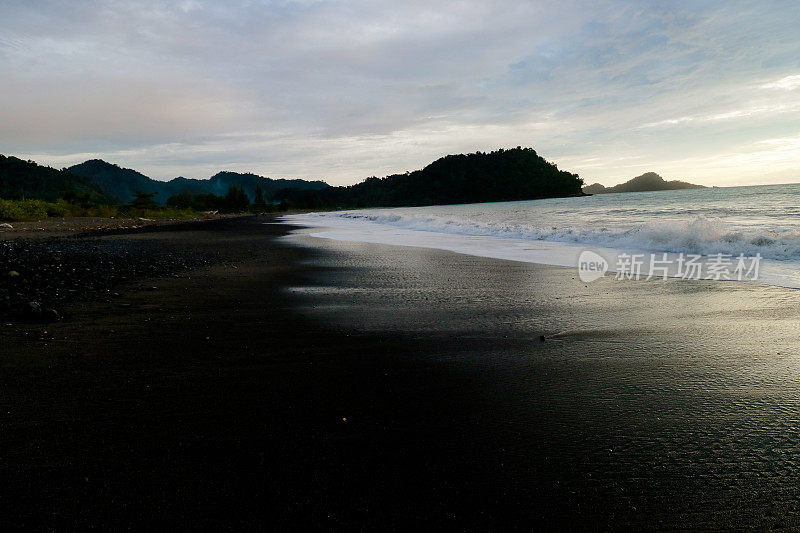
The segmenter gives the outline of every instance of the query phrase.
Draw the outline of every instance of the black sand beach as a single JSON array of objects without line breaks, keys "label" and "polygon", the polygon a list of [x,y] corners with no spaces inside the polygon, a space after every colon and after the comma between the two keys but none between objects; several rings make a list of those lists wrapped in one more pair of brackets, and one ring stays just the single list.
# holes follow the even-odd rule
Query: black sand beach
[{"label": "black sand beach", "polygon": [[680,281],[580,283],[570,270],[479,258],[431,250],[331,242],[299,234],[281,239],[291,228],[265,216],[126,230],[85,238],[147,254],[150,249],[184,258],[184,267],[161,279],[146,270],[63,306],[69,319],[48,325],[13,321],[1,328],[0,503],[6,525],[60,529],[173,527],[182,529],[401,530],[417,527],[466,530],[537,529],[546,525],[577,529],[652,529],[791,528],[798,527],[800,395],[796,291],[754,285]]}]

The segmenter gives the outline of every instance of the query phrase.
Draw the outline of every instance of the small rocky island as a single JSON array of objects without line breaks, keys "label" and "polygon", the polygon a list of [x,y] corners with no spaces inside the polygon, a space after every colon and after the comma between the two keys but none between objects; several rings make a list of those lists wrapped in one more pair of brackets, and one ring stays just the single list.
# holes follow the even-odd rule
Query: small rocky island
[{"label": "small rocky island", "polygon": [[705,186],[693,184],[687,182],[676,180],[665,181],[659,174],[652,172],[648,172],[623,183],[610,187],[606,187],[599,183],[596,183],[582,188],[583,193],[588,194],[622,193],[627,192],[638,192],[671,190],[706,188]]}]

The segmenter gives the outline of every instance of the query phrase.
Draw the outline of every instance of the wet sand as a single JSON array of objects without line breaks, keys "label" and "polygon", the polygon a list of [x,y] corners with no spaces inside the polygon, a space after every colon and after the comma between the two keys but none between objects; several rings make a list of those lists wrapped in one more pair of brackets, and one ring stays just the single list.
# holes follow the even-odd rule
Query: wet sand
[{"label": "wet sand", "polygon": [[468,530],[532,529],[546,525],[579,528],[764,528],[797,526],[800,370],[795,348],[798,344],[796,291],[750,285],[677,281],[580,283],[570,270],[485,259],[432,250],[330,242],[300,235],[280,239],[291,227],[256,217],[123,231],[101,238],[141,240],[175,252],[215,254],[215,264],[160,279],[136,279],[116,288],[119,298],[70,303],[69,320],[49,325],[16,324],[1,327],[0,504],[7,525],[63,528],[168,526],[207,529],[404,529],[419,525]]}]

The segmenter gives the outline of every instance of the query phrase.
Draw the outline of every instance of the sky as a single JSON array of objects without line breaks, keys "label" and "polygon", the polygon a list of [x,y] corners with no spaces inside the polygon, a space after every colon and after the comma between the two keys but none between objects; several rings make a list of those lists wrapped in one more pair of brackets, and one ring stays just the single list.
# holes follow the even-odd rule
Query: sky
[{"label": "sky", "polygon": [[136,169],[156,179],[206,178],[221,170],[248,171],[271,177],[319,179],[338,185],[420,168],[443,155],[524,146],[589,182],[612,185],[651,170],[669,178],[717,186],[800,182],[800,1],[528,1],[500,0],[241,1],[1,0],[0,13],[0,152],[60,168],[95,157]]}]

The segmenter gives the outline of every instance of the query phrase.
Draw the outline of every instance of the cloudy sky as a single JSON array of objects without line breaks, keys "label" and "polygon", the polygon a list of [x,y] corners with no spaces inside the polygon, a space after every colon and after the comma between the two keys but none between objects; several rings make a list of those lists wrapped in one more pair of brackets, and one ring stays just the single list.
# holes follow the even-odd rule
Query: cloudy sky
[{"label": "cloudy sky", "polygon": [[220,170],[252,171],[267,176],[323,179],[333,184],[353,183],[367,176],[414,170],[445,154],[529,145],[549,160],[591,182],[614,184],[647,171],[710,185],[800,182],[800,1],[534,1],[494,0],[434,1],[243,1],[1,0],[0,13],[0,152],[60,167],[99,157],[164,180],[180,175],[205,178]]}]

